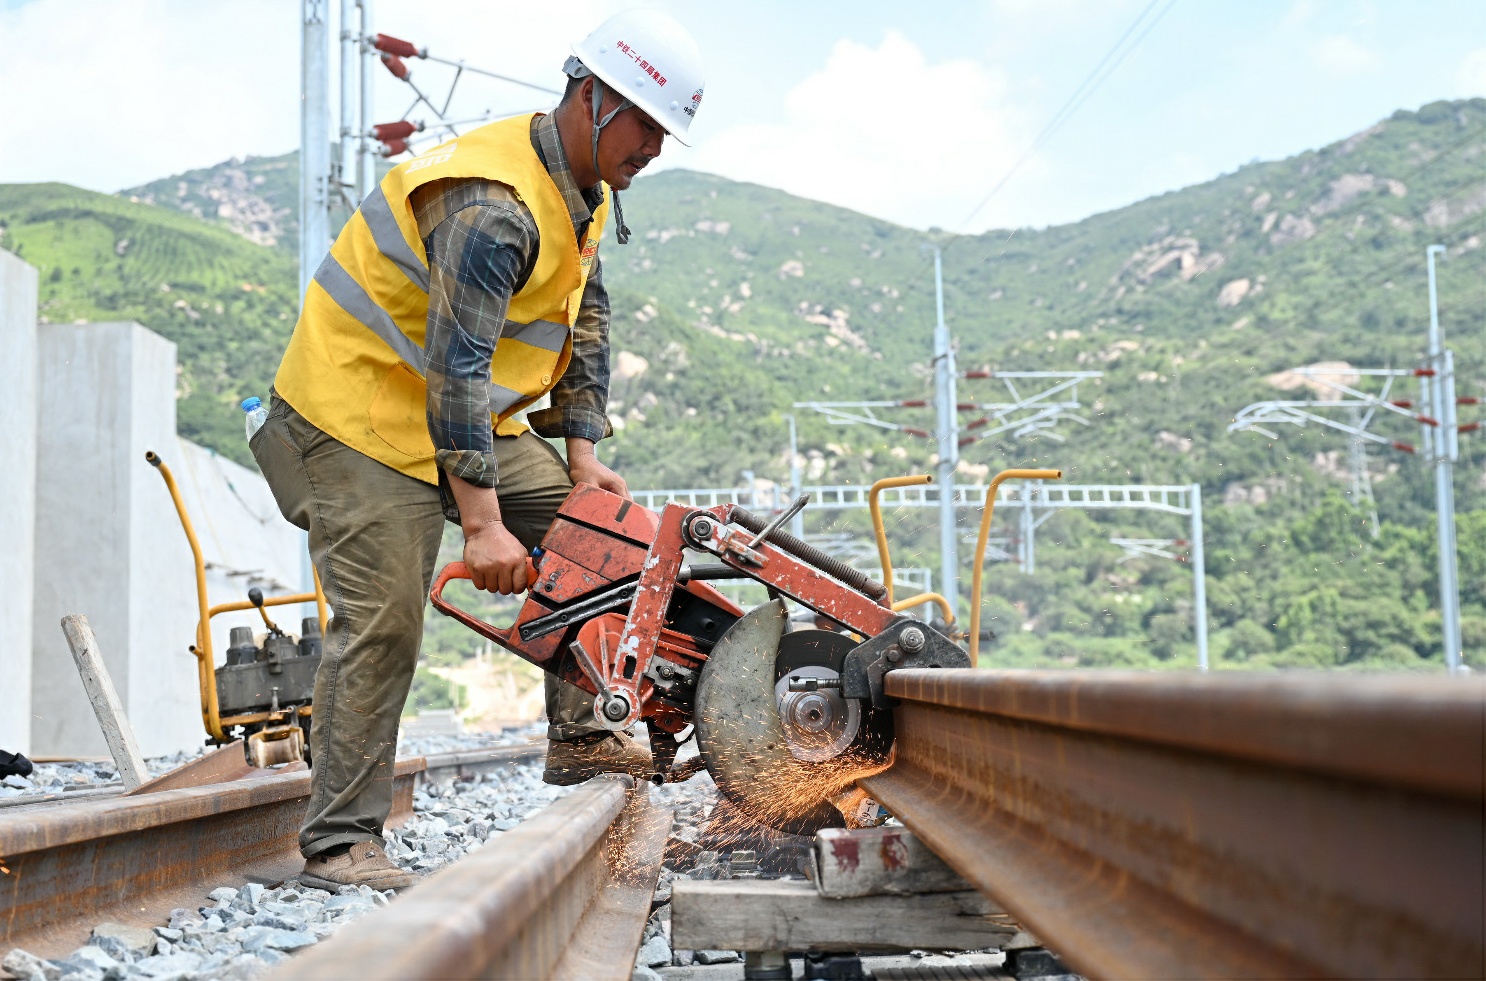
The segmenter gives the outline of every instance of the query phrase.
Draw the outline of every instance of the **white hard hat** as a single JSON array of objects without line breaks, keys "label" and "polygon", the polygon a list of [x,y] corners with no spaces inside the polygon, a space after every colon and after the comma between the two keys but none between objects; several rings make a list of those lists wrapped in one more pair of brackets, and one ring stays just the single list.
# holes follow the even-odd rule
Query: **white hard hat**
[{"label": "white hard hat", "polygon": [[[613,16],[571,48],[577,62],[623,98],[636,105],[682,144],[702,99],[704,83],[702,54],[688,31],[674,17],[660,11],[636,9]],[[575,72],[572,58],[565,68],[568,74],[579,78],[588,73]]]}]

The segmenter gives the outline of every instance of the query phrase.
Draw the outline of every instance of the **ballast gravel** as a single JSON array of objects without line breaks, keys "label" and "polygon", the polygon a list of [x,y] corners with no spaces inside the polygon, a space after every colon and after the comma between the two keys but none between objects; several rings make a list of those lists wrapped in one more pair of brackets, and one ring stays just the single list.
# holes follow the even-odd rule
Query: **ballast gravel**
[{"label": "ballast gravel", "polygon": [[[0,800],[33,796],[56,795],[83,790],[104,789],[115,786],[122,787],[116,766],[112,761],[84,760],[75,761],[36,763],[31,774],[26,777],[12,774],[0,779]],[[145,762],[151,777],[157,777],[201,755],[200,749],[157,757],[147,758]]]}]

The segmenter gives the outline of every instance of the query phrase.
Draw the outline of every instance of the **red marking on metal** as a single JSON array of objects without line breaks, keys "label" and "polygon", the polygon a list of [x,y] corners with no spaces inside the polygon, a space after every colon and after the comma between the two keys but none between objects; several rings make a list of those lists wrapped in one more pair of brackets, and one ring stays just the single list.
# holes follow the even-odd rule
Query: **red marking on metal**
[{"label": "red marking on metal", "polygon": [[854,872],[859,868],[860,862],[859,846],[856,840],[849,837],[831,838],[830,841],[832,857],[838,868],[848,872]]},{"label": "red marking on metal", "polygon": [[[629,696],[631,709],[627,725],[639,720],[641,707],[639,685],[658,642],[683,558],[684,541],[681,530],[682,520],[691,510],[675,503],[665,506],[655,539],[647,552],[634,599],[615,655],[616,663],[610,673],[610,689]],[[622,665],[631,657],[635,658],[635,666],[630,678],[623,677]]]},{"label": "red marking on metal", "polygon": [[895,832],[890,832],[881,838],[881,857],[884,870],[893,871],[906,868],[908,864],[908,849],[900,834]]},{"label": "red marking on metal", "polygon": [[372,47],[380,51],[396,57],[420,57],[421,53],[412,43],[393,36],[377,33]]},{"label": "red marking on metal", "polygon": [[1390,444],[1393,449],[1412,454],[1416,452],[1415,447],[1406,443],[1395,441]]}]

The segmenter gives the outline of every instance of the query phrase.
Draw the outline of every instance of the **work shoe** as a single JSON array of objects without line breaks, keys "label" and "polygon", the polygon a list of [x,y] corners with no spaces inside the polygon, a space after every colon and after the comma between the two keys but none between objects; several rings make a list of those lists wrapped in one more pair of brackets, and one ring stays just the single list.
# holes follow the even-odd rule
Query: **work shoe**
[{"label": "work shoe", "polygon": [[377,890],[404,889],[416,883],[419,877],[398,867],[388,859],[379,843],[369,840],[353,843],[346,852],[339,854],[318,854],[307,859],[305,869],[298,877],[301,884],[335,893],[344,885],[367,885]]},{"label": "work shoe", "polygon": [[542,779],[545,784],[564,786],[581,784],[602,772],[628,773],[638,778],[648,777],[653,769],[650,753],[626,734],[617,732],[604,732],[585,735],[570,741],[549,741],[545,767]]}]

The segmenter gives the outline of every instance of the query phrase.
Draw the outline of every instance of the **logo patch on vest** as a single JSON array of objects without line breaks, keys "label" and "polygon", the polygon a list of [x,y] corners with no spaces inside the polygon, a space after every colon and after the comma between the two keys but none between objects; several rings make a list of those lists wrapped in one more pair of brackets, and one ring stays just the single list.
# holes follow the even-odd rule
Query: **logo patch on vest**
[{"label": "logo patch on vest", "polygon": [[405,173],[412,173],[431,166],[448,162],[452,157],[457,149],[457,141],[452,141],[430,151],[427,155],[413,159],[407,163]]},{"label": "logo patch on vest", "polygon": [[588,243],[584,246],[580,254],[580,265],[584,267],[590,267],[598,250],[598,244],[596,241]]}]

